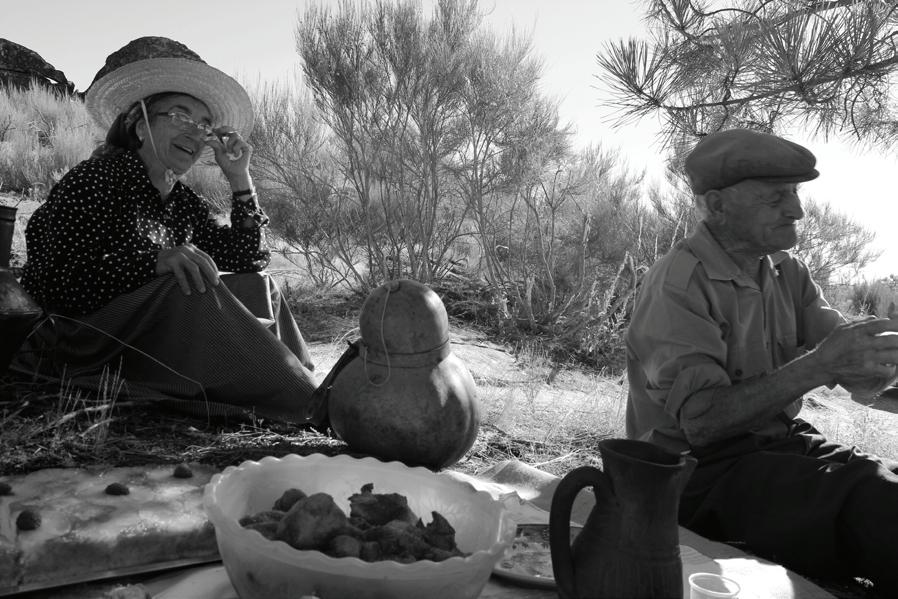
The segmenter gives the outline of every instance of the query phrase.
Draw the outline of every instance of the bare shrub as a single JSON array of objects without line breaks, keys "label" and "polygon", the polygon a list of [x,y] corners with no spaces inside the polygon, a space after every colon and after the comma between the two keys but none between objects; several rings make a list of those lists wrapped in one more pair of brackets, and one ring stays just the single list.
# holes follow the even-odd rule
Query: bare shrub
[{"label": "bare shrub", "polygon": [[635,258],[643,241],[641,230],[647,217],[639,202],[640,176],[630,173],[616,152],[596,147],[574,156],[562,151],[553,152],[542,164],[533,155],[527,172],[521,172],[515,194],[494,197],[482,221],[501,243],[484,247],[484,256],[490,266],[486,275],[498,297],[496,313],[522,331],[544,337],[554,359],[566,360],[572,358],[598,366],[618,370],[622,367],[621,342],[639,275],[644,269]]},{"label": "bare shrub", "polygon": [[314,287],[324,291],[341,285],[360,292],[364,288],[366,278],[363,230],[358,202],[338,168],[327,130],[321,121],[308,93],[287,85],[271,83],[255,87],[252,95],[256,110],[257,122],[250,140],[254,148],[252,172],[265,209],[271,217],[276,251],[302,271]]},{"label": "bare shrub", "polygon": [[837,211],[829,204],[816,202],[812,199],[803,201],[804,218],[799,221],[799,231],[798,242],[792,251],[805,261],[814,279],[826,289],[833,278],[847,270],[855,274],[874,261],[880,256],[881,252],[870,249],[870,244],[875,240],[875,233],[859,224],[847,215]]},{"label": "bare shrub", "polygon": [[[408,277],[431,283],[450,270],[451,245],[461,232],[469,208],[460,195],[459,181],[453,179],[450,162],[468,140],[453,136],[465,114],[459,110],[459,92],[464,86],[463,63],[470,58],[469,47],[478,22],[475,2],[441,2],[430,21],[424,19],[420,5],[414,2],[380,3],[365,7],[342,3],[338,14],[310,5],[297,27],[297,47],[303,62],[303,71],[321,117],[335,136],[333,158],[346,187],[333,191],[365,253],[363,268],[352,268],[352,275],[363,290],[390,278]],[[352,232],[344,226],[343,234]]]},{"label": "bare shrub", "polygon": [[214,211],[223,216],[230,212],[232,193],[230,186],[219,167],[215,164],[214,159],[204,159],[192,167],[184,177],[184,182],[199,195],[206,199],[212,206]]},{"label": "bare shrub", "polygon": [[854,284],[851,289],[851,299],[850,312],[855,315],[864,316],[869,315],[881,317],[888,317],[891,309],[898,304],[898,281],[894,276],[889,278],[871,282],[864,280]]}]

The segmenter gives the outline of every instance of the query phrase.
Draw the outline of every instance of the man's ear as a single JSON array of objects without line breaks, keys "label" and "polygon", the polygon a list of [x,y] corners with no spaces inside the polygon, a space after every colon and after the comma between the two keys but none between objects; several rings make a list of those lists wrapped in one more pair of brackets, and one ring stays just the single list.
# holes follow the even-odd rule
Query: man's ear
[{"label": "man's ear", "polygon": [[724,203],[726,200],[725,195],[718,190],[709,190],[704,194],[705,208],[709,219],[715,222],[721,222],[724,217]]}]

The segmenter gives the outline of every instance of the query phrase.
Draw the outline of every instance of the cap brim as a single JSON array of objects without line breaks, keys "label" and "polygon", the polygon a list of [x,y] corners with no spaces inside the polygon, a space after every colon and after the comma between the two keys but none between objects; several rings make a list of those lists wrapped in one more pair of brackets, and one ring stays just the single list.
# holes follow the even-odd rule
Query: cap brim
[{"label": "cap brim", "polygon": [[812,169],[812,170],[799,175],[789,176],[765,177],[753,177],[753,179],[774,183],[798,183],[810,181],[819,177],[819,171]]},{"label": "cap brim", "polygon": [[253,110],[251,101],[244,87],[234,79],[221,71],[202,62],[180,58],[156,58],[136,61],[123,66],[109,73],[91,85],[85,95],[85,103],[88,111],[102,128],[108,129],[119,114],[129,109],[135,102],[154,94],[168,92],[187,94],[203,102],[209,109],[215,126],[227,125],[236,129],[245,139],[253,129]]}]

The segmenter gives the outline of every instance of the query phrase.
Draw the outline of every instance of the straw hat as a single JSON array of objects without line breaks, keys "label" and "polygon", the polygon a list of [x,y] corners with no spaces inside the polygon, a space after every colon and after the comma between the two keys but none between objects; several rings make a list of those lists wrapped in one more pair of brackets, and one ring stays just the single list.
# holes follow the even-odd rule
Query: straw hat
[{"label": "straw hat", "polygon": [[156,93],[171,92],[187,94],[200,100],[209,108],[215,125],[228,125],[234,127],[245,139],[252,130],[254,117],[251,101],[244,87],[231,77],[207,64],[184,44],[164,37],[143,37],[134,40],[110,55],[86,91],[85,100],[87,109],[101,127],[108,129],[119,114],[125,112],[136,102]]}]

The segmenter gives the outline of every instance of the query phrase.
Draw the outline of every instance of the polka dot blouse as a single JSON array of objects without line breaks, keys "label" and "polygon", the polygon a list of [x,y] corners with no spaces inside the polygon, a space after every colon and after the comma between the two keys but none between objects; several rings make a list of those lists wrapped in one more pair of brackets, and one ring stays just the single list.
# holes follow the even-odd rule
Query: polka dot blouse
[{"label": "polka dot blouse", "polygon": [[154,279],[158,251],[189,242],[208,253],[222,272],[255,272],[266,268],[271,254],[261,248],[261,224],[267,221],[261,209],[234,202],[229,225],[216,223],[208,203],[179,180],[164,202],[152,183],[139,156],[129,150],[111,157],[87,160],[77,165],[54,186],[45,203],[32,214],[26,229],[27,261],[21,283],[32,297],[47,310],[73,315],[87,314],[100,308],[119,295],[136,289]]}]

